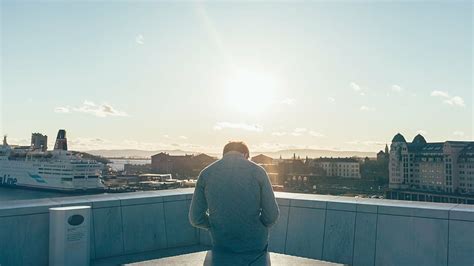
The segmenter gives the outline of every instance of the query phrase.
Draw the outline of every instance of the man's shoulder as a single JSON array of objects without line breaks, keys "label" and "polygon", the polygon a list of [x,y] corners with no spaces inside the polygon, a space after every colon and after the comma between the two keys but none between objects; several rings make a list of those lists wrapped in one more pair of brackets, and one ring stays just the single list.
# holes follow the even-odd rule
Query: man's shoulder
[{"label": "man's shoulder", "polygon": [[[201,171],[200,176],[206,176],[216,171],[219,171],[226,168],[229,165],[227,165],[225,160],[220,159],[214,162],[206,167]],[[254,173],[258,175],[263,175],[267,172],[266,171],[263,167],[251,161],[246,159],[241,159],[243,160],[239,160],[240,167],[244,167],[249,169]]]},{"label": "man's shoulder", "polygon": [[265,170],[261,165],[257,164],[254,162],[250,160],[247,160],[247,161],[250,166],[251,167],[257,171],[265,171]]},{"label": "man's shoulder", "polygon": [[266,171],[262,166],[257,164],[254,162],[250,160],[245,160],[246,167],[250,168],[253,175],[257,177],[261,176],[265,176],[266,175]]},{"label": "man's shoulder", "polygon": [[221,165],[222,161],[222,159],[220,159],[212,163],[207,166],[201,171],[200,176],[204,176],[208,174],[216,169]]}]

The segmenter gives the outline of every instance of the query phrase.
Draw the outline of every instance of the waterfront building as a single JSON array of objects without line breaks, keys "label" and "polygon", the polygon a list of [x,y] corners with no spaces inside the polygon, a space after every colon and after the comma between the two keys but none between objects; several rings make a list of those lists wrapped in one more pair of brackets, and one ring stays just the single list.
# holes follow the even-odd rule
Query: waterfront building
[{"label": "waterfront building", "polygon": [[123,172],[128,175],[133,174],[142,174],[151,172],[151,164],[140,164],[126,163],[125,165],[124,163],[124,168]]},{"label": "waterfront building", "polygon": [[208,165],[212,163],[218,159],[205,154],[193,155],[187,155],[173,156],[163,152],[152,156],[151,159],[151,165],[152,171],[156,173],[169,174],[177,175],[179,177],[189,178],[190,177],[197,177],[202,170]]},{"label": "waterfront building", "polygon": [[355,178],[361,178],[360,169],[360,164],[358,160],[354,158],[318,158],[320,159],[315,159],[310,162],[310,166],[322,168],[328,177],[334,177]]},{"label": "waterfront building", "polygon": [[436,142],[428,143],[423,136],[419,134],[414,138],[412,142],[407,142],[401,134],[398,134],[393,137],[390,151],[389,172],[389,188],[400,190],[408,190],[423,191],[441,193],[450,193],[474,194],[474,142],[470,141],[454,141]]}]

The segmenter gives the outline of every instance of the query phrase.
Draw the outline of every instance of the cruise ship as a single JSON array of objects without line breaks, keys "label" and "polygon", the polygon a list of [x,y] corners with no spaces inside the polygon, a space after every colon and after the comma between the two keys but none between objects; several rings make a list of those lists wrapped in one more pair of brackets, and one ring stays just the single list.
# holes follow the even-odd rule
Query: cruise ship
[{"label": "cruise ship", "polygon": [[31,146],[10,146],[5,135],[2,146],[0,146],[0,186],[37,189],[70,192],[77,192],[103,190],[105,187],[101,178],[101,173],[104,165],[94,160],[86,160],[79,155],[67,150],[67,144],[66,131],[62,129],[58,131],[54,149],[51,151],[47,151],[47,136],[37,133],[32,133]]}]

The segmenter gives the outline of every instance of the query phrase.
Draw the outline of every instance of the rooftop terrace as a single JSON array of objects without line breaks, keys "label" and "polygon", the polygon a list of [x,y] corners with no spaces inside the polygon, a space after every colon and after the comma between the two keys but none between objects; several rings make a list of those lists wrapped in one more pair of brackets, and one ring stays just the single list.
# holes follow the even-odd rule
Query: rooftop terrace
[{"label": "rooftop terrace", "polygon": [[[397,201],[374,199],[359,199],[344,197],[276,192],[281,212],[279,220],[271,230],[269,248],[271,252],[352,265],[474,265],[474,206],[451,204]],[[4,202],[0,204],[0,265],[48,265],[49,208],[60,206],[87,205],[92,207],[91,240],[92,265],[104,265],[140,262],[207,250],[210,246],[210,238],[207,232],[193,228],[188,221],[188,210],[194,189],[179,189],[151,192],[141,192],[105,195],[99,195]]]}]

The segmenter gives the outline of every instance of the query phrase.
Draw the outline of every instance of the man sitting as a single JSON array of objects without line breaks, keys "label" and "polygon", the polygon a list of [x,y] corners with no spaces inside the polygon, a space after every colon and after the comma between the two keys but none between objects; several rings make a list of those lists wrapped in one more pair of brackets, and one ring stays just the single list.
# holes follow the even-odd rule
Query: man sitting
[{"label": "man sitting", "polygon": [[210,230],[213,246],[212,251],[206,258],[207,262],[211,261],[213,265],[244,265],[269,264],[267,251],[268,241],[268,229],[278,220],[279,210],[267,173],[263,168],[248,160],[249,156],[249,148],[242,142],[231,142],[224,146],[223,158],[210,165],[201,172],[197,182],[190,209],[189,216],[190,221],[193,226]]}]

